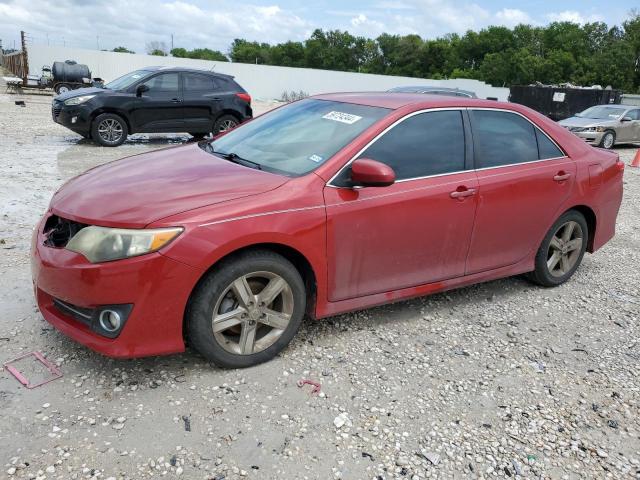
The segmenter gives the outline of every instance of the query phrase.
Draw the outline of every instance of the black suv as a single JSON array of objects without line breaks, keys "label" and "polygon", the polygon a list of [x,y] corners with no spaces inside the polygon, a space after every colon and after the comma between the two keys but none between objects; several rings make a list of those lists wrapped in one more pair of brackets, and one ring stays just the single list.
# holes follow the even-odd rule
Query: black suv
[{"label": "black suv", "polygon": [[52,116],[54,121],[105,146],[117,146],[123,143],[130,133],[186,132],[196,137],[202,137],[208,134],[223,132],[252,117],[251,97],[231,76],[212,72],[184,68],[148,67],[125,75],[107,84],[102,88],[83,88],[64,93],[54,98],[52,106]]}]

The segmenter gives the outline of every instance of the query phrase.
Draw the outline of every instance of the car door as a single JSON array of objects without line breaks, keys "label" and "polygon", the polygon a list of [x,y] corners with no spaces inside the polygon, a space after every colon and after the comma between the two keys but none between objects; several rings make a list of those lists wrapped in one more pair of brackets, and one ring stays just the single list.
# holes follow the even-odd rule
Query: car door
[{"label": "car door", "polygon": [[326,187],[329,300],[335,301],[405,288],[463,275],[476,207],[477,182],[474,172],[469,169],[471,156],[465,145],[465,113],[456,109],[423,112],[407,116],[382,133],[356,157],[368,158],[382,162],[392,167],[396,174],[396,181],[392,186],[355,188],[350,185],[350,170],[348,164]]},{"label": "car door", "polygon": [[142,83],[149,88],[137,98],[132,116],[136,132],[179,132],[184,131],[184,112],[181,94],[179,72],[164,72],[147,79]]},{"label": "car door", "polygon": [[547,230],[559,215],[561,206],[569,195],[575,181],[576,165],[550,138],[523,116],[516,113],[490,109],[469,110],[473,136],[476,172],[479,184],[478,208],[467,263],[467,275],[518,263],[536,250]]},{"label": "car door", "polygon": [[627,117],[631,119],[630,121],[621,121],[620,125],[617,129],[618,133],[617,137],[617,141],[634,142],[640,141],[640,109],[631,109],[624,114],[624,117]]},{"label": "car door", "polygon": [[212,75],[189,72],[182,72],[183,98],[185,131],[195,133],[203,133],[212,131],[214,115],[220,108],[221,99],[219,86]]}]

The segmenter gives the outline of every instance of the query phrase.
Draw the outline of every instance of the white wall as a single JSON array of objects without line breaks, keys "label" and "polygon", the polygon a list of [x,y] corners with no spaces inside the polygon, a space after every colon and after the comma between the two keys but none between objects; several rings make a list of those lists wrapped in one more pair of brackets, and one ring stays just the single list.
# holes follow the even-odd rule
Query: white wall
[{"label": "white wall", "polygon": [[74,60],[79,63],[88,65],[94,77],[99,77],[109,81],[135,69],[155,65],[178,66],[210,70],[235,76],[236,80],[255,98],[264,99],[278,99],[284,91],[303,91],[312,95],[321,93],[353,91],[383,91],[396,86],[409,85],[422,85],[443,86],[474,91],[481,98],[494,97],[506,102],[509,92],[508,88],[496,88],[479,81],[466,79],[438,80],[323,70],[223,62],[109,52],[43,45],[30,45],[28,51],[30,74],[39,74],[43,65],[52,65],[54,61]]}]

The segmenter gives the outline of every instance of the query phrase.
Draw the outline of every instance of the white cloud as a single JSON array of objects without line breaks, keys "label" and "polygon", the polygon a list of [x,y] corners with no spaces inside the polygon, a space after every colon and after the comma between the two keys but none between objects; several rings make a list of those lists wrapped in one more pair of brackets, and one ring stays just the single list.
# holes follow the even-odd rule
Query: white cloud
[{"label": "white cloud", "polygon": [[87,1],[61,0],[54,2],[43,0],[10,0],[0,3],[0,36],[4,41],[5,46],[12,46],[7,40],[18,39],[20,30],[25,30],[35,42],[79,47],[111,49],[121,45],[142,53],[148,41],[162,41],[169,45],[173,33],[174,45],[187,48],[208,47],[226,52],[233,39],[238,38],[273,43],[306,38],[312,29],[312,23],[277,5],[257,5],[225,0],[212,3],[200,3],[196,0],[157,1],[147,0],[130,1],[124,0],[112,0],[108,3]]},{"label": "white cloud", "polygon": [[596,14],[590,14],[586,16],[577,11],[569,10],[559,12],[554,12],[550,13],[545,16],[548,21],[555,22],[570,22],[579,24],[583,24],[592,22],[603,21],[603,16]]},{"label": "white cloud", "polygon": [[532,24],[533,22],[529,14],[519,9],[504,8],[496,13],[495,17],[501,25],[511,27],[515,26],[519,24]]}]

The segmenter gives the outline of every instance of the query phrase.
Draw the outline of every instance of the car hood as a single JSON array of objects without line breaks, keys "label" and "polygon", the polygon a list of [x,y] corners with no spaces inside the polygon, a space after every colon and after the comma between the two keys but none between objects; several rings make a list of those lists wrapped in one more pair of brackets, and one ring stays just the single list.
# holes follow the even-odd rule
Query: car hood
[{"label": "car hood", "polygon": [[84,95],[97,94],[103,94],[113,92],[107,89],[94,87],[89,87],[87,88],[82,88],[71,90],[67,92],[59,94],[55,98],[56,100],[63,101],[67,100],[71,98],[79,97]]},{"label": "car hood", "polygon": [[614,126],[619,122],[616,120],[602,120],[594,119],[579,117],[574,116],[560,121],[558,122],[561,126],[566,127],[580,127],[603,126]]},{"label": "car hood", "polygon": [[86,224],[128,228],[141,228],[157,220],[192,209],[261,193],[274,189],[285,183],[288,177],[261,171],[233,163],[203,151],[197,144],[192,144],[138,155],[109,163],[90,170],[68,182],[54,196],[51,202],[51,209],[56,215]]}]

